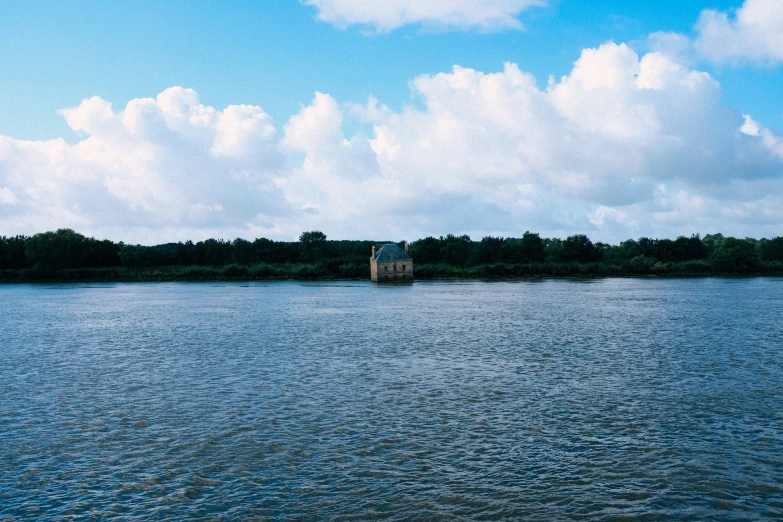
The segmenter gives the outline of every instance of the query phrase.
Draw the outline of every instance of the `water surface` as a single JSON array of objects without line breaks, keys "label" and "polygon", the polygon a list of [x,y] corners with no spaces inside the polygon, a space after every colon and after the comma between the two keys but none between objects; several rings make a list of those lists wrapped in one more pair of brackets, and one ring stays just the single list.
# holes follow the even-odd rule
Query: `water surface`
[{"label": "water surface", "polygon": [[740,279],[548,281],[511,283],[420,283],[389,288],[368,283],[158,284],[0,286],[0,520],[39,519],[381,520],[587,520],[751,520],[783,517],[783,279]]}]

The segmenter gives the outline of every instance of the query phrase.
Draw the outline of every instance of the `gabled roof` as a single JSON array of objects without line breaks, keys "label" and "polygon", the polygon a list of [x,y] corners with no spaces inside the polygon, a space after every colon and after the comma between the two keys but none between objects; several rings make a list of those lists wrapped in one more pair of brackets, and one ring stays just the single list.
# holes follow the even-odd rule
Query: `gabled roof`
[{"label": "gabled roof", "polygon": [[375,260],[376,262],[397,261],[412,261],[412,258],[395,244],[386,244],[376,252]]}]

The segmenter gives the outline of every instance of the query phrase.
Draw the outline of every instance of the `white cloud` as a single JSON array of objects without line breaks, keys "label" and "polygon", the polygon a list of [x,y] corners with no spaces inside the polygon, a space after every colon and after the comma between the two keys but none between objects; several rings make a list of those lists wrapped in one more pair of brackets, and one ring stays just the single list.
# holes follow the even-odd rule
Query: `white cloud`
[{"label": "white cloud", "polygon": [[601,205],[593,212],[588,215],[588,220],[598,228],[603,228],[609,223],[613,223],[631,231],[636,231],[640,226],[639,221],[634,217],[632,213],[627,210],[618,209]]},{"label": "white cloud", "polygon": [[6,187],[0,187],[0,204],[11,205],[15,204],[18,200],[10,189]]},{"label": "white cloud", "polygon": [[647,41],[648,48],[652,51],[660,53],[673,58],[676,62],[685,63],[693,62],[694,53],[692,40],[686,35],[674,32],[664,31],[659,31],[648,34]]},{"label": "white cloud", "polygon": [[510,29],[522,29],[522,25],[518,18],[522,12],[532,7],[547,5],[543,0],[384,0],[378,1],[356,0],[303,0],[305,4],[316,7],[318,19],[343,27],[354,25],[369,27],[378,32],[387,32],[406,25],[419,25],[436,28],[459,29],[477,29],[487,31]]},{"label": "white cloud", "polygon": [[697,50],[706,58],[717,63],[727,62],[732,63],[746,62],[769,63],[777,63],[783,61],[783,0],[747,0],[734,13],[712,10],[702,11],[696,27],[697,36],[694,43]]},{"label": "white cloud", "polygon": [[[234,105],[221,110],[200,104],[195,91],[174,87],[153,98],[134,99],[118,112],[102,98],[90,98],[75,108],[62,111],[67,123],[84,138],[72,146],[63,140],[23,141],[0,136],[0,234],[29,233],[66,226],[91,234],[148,243],[214,236],[294,238],[303,230],[320,229],[335,238],[410,238],[449,233],[521,235],[526,229],[557,237],[581,231],[606,242],[644,235],[666,236],[715,231],[743,235],[783,235],[783,141],[776,133],[721,102],[720,85],[708,74],[692,69],[665,54],[653,52],[640,57],[626,45],[608,44],[584,51],[569,74],[541,89],[531,75],[510,63],[494,74],[458,67],[449,72],[417,77],[410,84],[420,103],[397,112],[370,98],[365,105],[343,104],[321,92],[279,130],[258,106]],[[346,136],[345,120],[359,117],[366,131]]]},{"label": "white cloud", "polygon": [[235,105],[221,111],[199,104],[195,91],[174,86],[154,98],[131,100],[122,111],[115,112],[110,103],[98,97],[85,100],[77,107],[60,111],[69,126],[85,138],[71,146],[61,139],[46,141],[22,141],[0,136],[0,184],[3,203],[14,203],[12,211],[3,206],[2,232],[32,232],[68,226],[89,232],[112,232],[126,238],[130,229],[135,240],[150,241],[164,239],[154,232],[165,226],[179,227],[186,233],[208,228],[245,229],[259,220],[259,215],[289,212],[273,178],[285,168],[286,156],[278,149],[279,139],[271,118],[258,107]]},{"label": "white cloud", "polygon": [[[716,211],[722,204],[731,209],[765,200],[783,201],[758,188],[760,180],[780,188],[783,166],[777,152],[781,140],[770,130],[758,127],[755,134],[746,132],[749,125],[741,113],[720,104],[720,86],[709,74],[688,68],[658,52],[639,57],[625,45],[609,44],[583,52],[570,74],[541,91],[533,78],[511,63],[492,75],[456,66],[452,72],[418,77],[411,84],[424,109],[408,107],[398,114],[370,99],[364,110],[353,106],[347,112],[365,117],[373,124],[369,154],[366,147],[348,147],[353,142],[365,143],[362,134],[347,140],[338,133],[341,109],[328,95],[320,95],[288,124],[285,140],[290,147],[306,155],[302,167],[281,185],[289,201],[314,211],[312,224],[320,222],[347,235],[384,230],[403,236],[450,231],[518,234],[532,228],[554,234],[589,231],[609,239],[643,232],[670,235],[738,225],[738,217]],[[743,187],[745,200],[737,201],[738,184]],[[330,122],[319,127],[317,121]]]},{"label": "white cloud", "polygon": [[745,134],[759,138],[764,147],[773,155],[783,159],[783,139],[771,130],[763,127],[748,115],[743,115],[744,123],[740,130]]}]

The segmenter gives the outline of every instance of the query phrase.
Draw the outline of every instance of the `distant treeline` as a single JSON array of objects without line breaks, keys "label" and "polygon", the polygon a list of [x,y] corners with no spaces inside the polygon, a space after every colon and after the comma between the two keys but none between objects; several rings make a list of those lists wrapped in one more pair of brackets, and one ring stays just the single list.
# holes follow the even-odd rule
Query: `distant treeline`
[{"label": "distant treeline", "polygon": [[[321,231],[304,232],[297,242],[274,241],[262,238],[255,241],[212,239],[195,243],[191,241],[150,246],[133,245],[89,238],[67,229],[30,236],[0,237],[0,281],[80,280],[84,281],[209,280],[368,278],[371,247],[389,243],[369,241],[329,241]],[[415,278],[461,277],[589,276],[751,274],[783,274],[783,236],[770,239],[734,238],[716,234],[668,239],[630,239],[617,245],[593,242],[586,235],[576,235],[563,239],[542,238],[536,233],[526,232],[519,238],[485,237],[478,242],[464,236],[427,237],[410,243],[410,252],[415,262]]]}]

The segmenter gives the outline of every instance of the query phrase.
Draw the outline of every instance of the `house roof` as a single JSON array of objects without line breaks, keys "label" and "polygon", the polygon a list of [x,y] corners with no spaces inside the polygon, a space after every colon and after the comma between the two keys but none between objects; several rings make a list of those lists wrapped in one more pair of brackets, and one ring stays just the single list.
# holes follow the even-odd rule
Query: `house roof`
[{"label": "house roof", "polygon": [[395,244],[386,244],[376,252],[375,260],[376,262],[397,261],[412,261],[412,258]]}]

